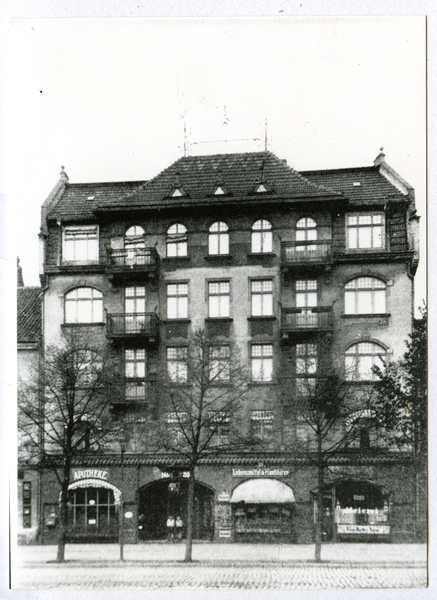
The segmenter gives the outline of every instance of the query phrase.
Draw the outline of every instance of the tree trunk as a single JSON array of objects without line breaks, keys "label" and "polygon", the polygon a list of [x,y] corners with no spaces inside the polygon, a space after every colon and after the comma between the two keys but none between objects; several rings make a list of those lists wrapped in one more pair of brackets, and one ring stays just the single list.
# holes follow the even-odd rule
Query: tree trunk
[{"label": "tree trunk", "polygon": [[194,504],[195,484],[195,480],[194,467],[190,466],[190,473],[188,489],[188,495],[187,518],[187,531],[186,546],[184,562],[192,562],[192,553],[193,531],[193,514]]},{"label": "tree trunk", "polygon": [[65,548],[67,527],[68,515],[68,488],[69,482],[64,482],[62,488],[60,505],[59,524],[58,548],[57,551],[57,562],[63,562],[65,557]]},{"label": "tree trunk", "polygon": [[317,508],[315,528],[315,562],[321,562],[322,527],[323,513],[323,498],[324,476],[324,463],[321,454],[321,440],[319,440],[318,445],[318,462],[317,466],[318,470],[318,480],[317,503]]}]

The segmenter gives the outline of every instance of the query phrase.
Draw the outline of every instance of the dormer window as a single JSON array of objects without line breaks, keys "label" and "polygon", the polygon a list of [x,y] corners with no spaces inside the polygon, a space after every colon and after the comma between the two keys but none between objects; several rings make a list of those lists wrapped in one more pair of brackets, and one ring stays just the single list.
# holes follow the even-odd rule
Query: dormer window
[{"label": "dormer window", "polygon": [[365,249],[363,250],[383,249],[385,244],[384,228],[385,222],[384,213],[369,213],[365,214],[353,213],[346,215],[347,244],[347,248],[352,250]]},{"label": "dormer window", "polygon": [[170,195],[170,197],[181,197],[186,195],[183,189],[181,188],[175,188]]},{"label": "dormer window", "polygon": [[214,191],[214,195],[223,195],[227,193],[225,189],[221,186],[217,186]]}]

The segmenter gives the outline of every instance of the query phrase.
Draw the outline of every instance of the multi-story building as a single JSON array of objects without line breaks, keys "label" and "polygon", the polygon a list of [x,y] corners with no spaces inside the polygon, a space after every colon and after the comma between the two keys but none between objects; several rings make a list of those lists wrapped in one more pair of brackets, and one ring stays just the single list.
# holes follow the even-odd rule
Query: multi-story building
[{"label": "multi-story building", "polygon": [[[196,475],[194,534],[199,539],[312,541],[317,470],[295,451],[308,433],[299,418],[298,401],[322,373],[335,372],[349,382],[372,382],[372,367],[382,359],[401,357],[412,326],[414,281],[418,260],[418,226],[413,189],[386,162],[382,150],[372,166],[321,171],[297,172],[270,152],[183,157],[149,181],[71,184],[63,169],[60,180],[42,207],[41,251],[41,278],[44,290],[44,344],[56,343],[70,328],[80,332],[82,326],[118,351],[126,381],[123,403],[126,428],[131,433],[123,457],[112,450],[91,451],[71,470],[69,540],[115,540],[118,534],[117,504],[122,492],[124,540],[130,542],[164,538],[167,515],[177,509],[185,518],[187,477],[182,457],[148,452],[148,433],[161,417],[171,422],[164,398],[156,393],[156,372],[167,363],[171,372],[183,371],[184,352],[191,332],[200,327],[225,346],[236,343],[253,379],[244,401],[242,429],[264,439],[264,448],[228,453],[200,461]],[[323,498],[331,518],[324,530],[328,540],[369,539],[399,541],[411,538],[415,496],[414,484],[400,478],[400,466],[409,456],[384,447],[384,438],[371,432],[364,435],[330,463]],[[60,488],[49,470],[42,475],[43,543],[54,543],[56,536],[55,515]],[[281,380],[287,380],[287,400],[277,391]]]}]

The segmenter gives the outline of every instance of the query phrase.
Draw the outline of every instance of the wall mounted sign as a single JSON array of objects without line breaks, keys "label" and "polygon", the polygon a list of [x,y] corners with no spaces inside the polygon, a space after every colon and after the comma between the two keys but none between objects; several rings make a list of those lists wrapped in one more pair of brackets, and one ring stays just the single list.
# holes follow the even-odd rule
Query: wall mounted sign
[{"label": "wall mounted sign", "polygon": [[230,494],[225,492],[220,494],[219,494],[217,498],[219,502],[228,502],[230,499]]},{"label": "wall mounted sign", "polygon": [[92,478],[93,479],[101,479],[106,481],[108,476],[108,471],[96,469],[87,469],[85,470],[77,470],[73,471],[73,480],[76,481],[82,479]]},{"label": "wall mounted sign", "polygon": [[[161,478],[169,478],[171,477],[171,473],[163,471],[161,471]],[[189,478],[190,476],[190,472],[188,471],[183,471],[181,474],[183,478]]]},{"label": "wall mounted sign", "polygon": [[381,534],[388,535],[390,532],[390,526],[386,525],[364,525],[342,524],[337,524],[337,533],[342,534]]},{"label": "wall mounted sign", "polygon": [[230,538],[231,536],[231,530],[219,530],[219,537],[222,538]]},{"label": "wall mounted sign", "polygon": [[125,513],[125,518],[128,518],[129,519],[133,517],[133,513],[130,511],[129,511]]},{"label": "wall mounted sign", "polygon": [[232,477],[286,477],[290,475],[290,470],[286,469],[278,468],[232,468]]}]

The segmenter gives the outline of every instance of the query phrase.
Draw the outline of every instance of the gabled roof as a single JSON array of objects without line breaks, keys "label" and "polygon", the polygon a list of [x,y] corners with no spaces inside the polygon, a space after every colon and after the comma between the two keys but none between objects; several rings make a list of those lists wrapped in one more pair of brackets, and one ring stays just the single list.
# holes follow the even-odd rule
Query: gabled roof
[{"label": "gabled roof", "polygon": [[28,342],[36,342],[40,341],[42,333],[42,319],[41,315],[42,295],[42,289],[39,287],[23,287],[17,289],[17,342],[21,343]]}]

